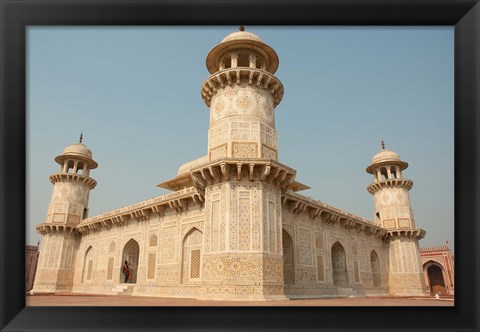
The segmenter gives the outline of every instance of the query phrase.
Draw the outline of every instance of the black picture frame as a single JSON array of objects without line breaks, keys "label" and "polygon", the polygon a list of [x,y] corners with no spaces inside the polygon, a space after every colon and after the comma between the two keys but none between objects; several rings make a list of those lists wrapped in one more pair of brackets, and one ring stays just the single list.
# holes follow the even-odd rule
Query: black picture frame
[{"label": "black picture frame", "polygon": [[[0,78],[1,94],[0,133],[1,137],[0,196],[0,328],[4,331],[111,330],[289,330],[422,331],[478,331],[479,325],[479,171],[480,37],[480,6],[477,1],[422,0],[368,1],[296,1],[292,0],[228,1],[155,1],[111,0],[96,1],[0,0],[1,46]],[[242,25],[455,25],[455,284],[455,307],[310,307],[196,307],[186,308],[164,307],[25,307],[25,268],[26,102],[26,56],[26,26],[33,25]]]}]

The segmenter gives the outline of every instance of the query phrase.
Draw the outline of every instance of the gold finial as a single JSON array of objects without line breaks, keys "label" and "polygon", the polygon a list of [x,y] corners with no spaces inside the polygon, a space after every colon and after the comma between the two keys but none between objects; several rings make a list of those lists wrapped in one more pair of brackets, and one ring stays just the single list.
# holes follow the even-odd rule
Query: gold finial
[{"label": "gold finial", "polygon": [[82,144],[84,143],[82,143],[83,141],[83,132],[81,132],[79,139],[79,143]]},{"label": "gold finial", "polygon": [[383,140],[381,142],[382,150],[385,150],[385,144]]},{"label": "gold finial", "polygon": [[245,27],[242,25],[240,25],[239,30],[239,31],[243,31],[241,32],[245,31]]}]

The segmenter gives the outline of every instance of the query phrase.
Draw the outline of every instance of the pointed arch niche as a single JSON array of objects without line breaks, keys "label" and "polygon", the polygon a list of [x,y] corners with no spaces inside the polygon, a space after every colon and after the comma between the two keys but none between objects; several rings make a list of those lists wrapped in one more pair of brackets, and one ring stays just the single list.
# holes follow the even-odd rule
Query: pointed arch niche
[{"label": "pointed arch niche", "polygon": [[348,277],[346,261],[346,254],[343,246],[337,241],[332,247],[331,250],[332,265],[333,273],[333,281],[335,286],[344,287],[348,286]]},{"label": "pointed arch niche", "polygon": [[287,284],[295,284],[294,256],[294,248],[292,239],[290,235],[284,230],[282,230],[282,235],[283,257],[283,261],[284,283]]},{"label": "pointed arch niche", "polygon": [[182,264],[181,283],[187,283],[193,281],[199,281],[201,278],[201,270],[202,252],[203,234],[200,230],[196,228],[192,228],[185,236],[183,240],[182,260]]},{"label": "pointed arch niche", "polygon": [[91,280],[93,275],[93,261],[94,257],[93,252],[93,247],[89,246],[85,252],[83,267],[82,272],[82,283],[84,283]]},{"label": "pointed arch niche", "polygon": [[373,283],[374,287],[381,287],[382,282],[381,281],[380,264],[378,255],[375,250],[372,250],[370,256]]}]

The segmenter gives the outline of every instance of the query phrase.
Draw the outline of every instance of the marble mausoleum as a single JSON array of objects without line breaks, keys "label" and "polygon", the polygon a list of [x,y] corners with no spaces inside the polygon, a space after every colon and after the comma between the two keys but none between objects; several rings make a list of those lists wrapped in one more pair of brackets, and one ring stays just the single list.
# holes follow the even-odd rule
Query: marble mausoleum
[{"label": "marble mausoleum", "polygon": [[[256,35],[242,29],[226,37],[208,53],[206,64],[210,75],[202,85],[201,96],[211,112],[206,156],[182,165],[175,177],[157,185],[173,192],[89,218],[89,193],[98,183],[89,175],[98,166],[91,152],[82,141],[67,147],[55,160],[60,166],[58,172],[50,176],[53,192],[45,221],[36,228],[43,235],[33,293],[71,292],[103,294],[121,294],[208,299],[267,300],[331,296],[396,295],[426,295],[427,291],[420,256],[418,240],[425,236],[425,231],[416,227],[409,197],[413,182],[402,175],[408,165],[394,152],[382,147],[365,171],[373,177],[367,189],[374,199],[374,220],[370,221],[301,194],[308,186],[296,181],[296,170],[278,161],[278,136],[275,127],[275,108],[282,100],[284,89],[281,80],[274,75],[280,62],[276,52]],[[123,261],[129,261],[132,277],[125,284],[122,271]]]}]

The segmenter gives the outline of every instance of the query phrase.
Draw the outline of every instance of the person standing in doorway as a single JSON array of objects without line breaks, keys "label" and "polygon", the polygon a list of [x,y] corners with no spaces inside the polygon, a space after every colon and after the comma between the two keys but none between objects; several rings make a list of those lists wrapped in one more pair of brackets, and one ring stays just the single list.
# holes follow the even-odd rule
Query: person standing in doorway
[{"label": "person standing in doorway", "polygon": [[129,269],[128,263],[129,262],[125,261],[123,269],[124,277],[124,283],[127,283],[129,278],[130,278],[131,275]]}]

